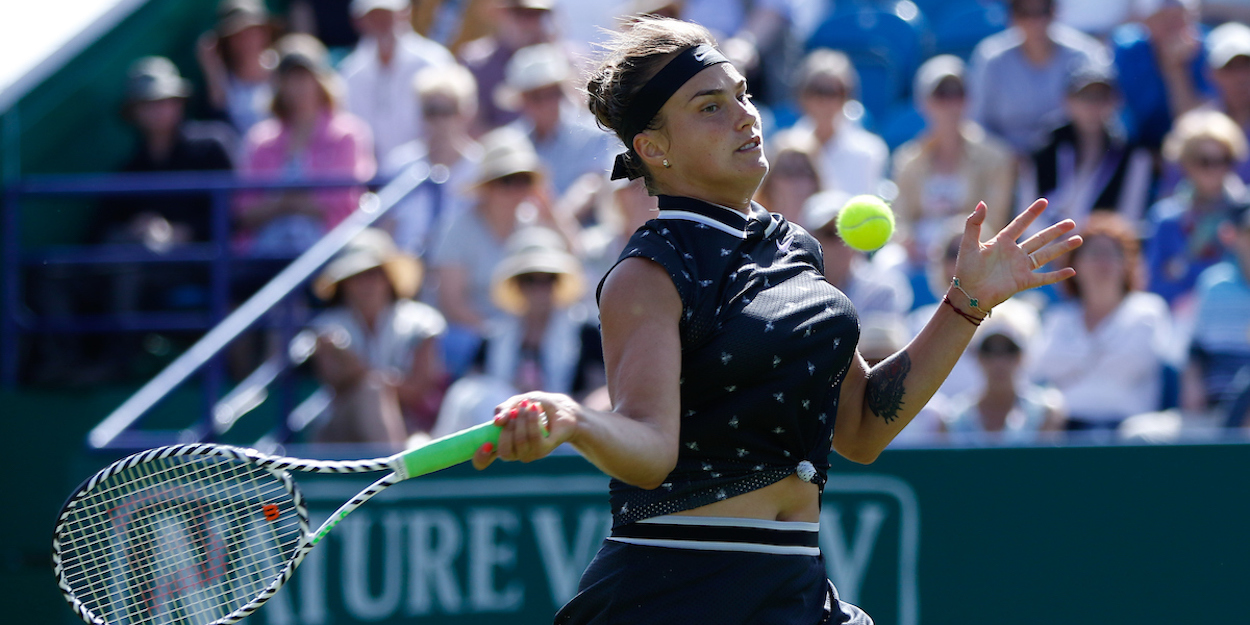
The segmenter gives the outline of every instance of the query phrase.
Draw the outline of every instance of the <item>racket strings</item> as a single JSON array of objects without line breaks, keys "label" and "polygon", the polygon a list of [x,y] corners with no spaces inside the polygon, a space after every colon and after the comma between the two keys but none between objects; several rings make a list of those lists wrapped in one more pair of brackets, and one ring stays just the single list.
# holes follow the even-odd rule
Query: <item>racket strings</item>
[{"label": "racket strings", "polygon": [[79,600],[98,616],[113,625],[175,622],[199,625],[221,619],[258,596],[283,570],[306,532],[306,523],[292,498],[291,486],[272,472],[244,461],[227,457],[175,456],[142,462],[108,477],[78,500],[65,517],[59,533],[63,578]]}]

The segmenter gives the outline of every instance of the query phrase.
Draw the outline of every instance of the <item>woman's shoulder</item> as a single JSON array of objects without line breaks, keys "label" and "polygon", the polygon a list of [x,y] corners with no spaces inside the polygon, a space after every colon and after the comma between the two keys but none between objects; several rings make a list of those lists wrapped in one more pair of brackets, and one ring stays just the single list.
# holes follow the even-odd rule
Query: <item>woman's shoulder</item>
[{"label": "woman's shoulder", "polygon": [[395,303],[393,321],[396,331],[402,334],[418,333],[428,336],[434,336],[444,333],[447,327],[447,323],[442,313],[430,305],[410,299],[400,299]]},{"label": "woman's shoulder", "polygon": [[1139,290],[1128,293],[1124,300],[1124,308],[1133,313],[1134,317],[1145,318],[1170,318],[1170,309],[1165,299],[1153,292]]},{"label": "woman's shoulder", "polygon": [[272,146],[277,143],[283,134],[284,130],[282,123],[276,118],[271,117],[254,124],[245,135],[246,146],[248,150],[256,150]]},{"label": "woman's shoulder", "polygon": [[334,141],[353,140],[358,140],[362,138],[371,138],[371,132],[367,124],[361,119],[352,113],[341,110],[335,110],[328,115],[324,126],[324,133],[327,138]]}]

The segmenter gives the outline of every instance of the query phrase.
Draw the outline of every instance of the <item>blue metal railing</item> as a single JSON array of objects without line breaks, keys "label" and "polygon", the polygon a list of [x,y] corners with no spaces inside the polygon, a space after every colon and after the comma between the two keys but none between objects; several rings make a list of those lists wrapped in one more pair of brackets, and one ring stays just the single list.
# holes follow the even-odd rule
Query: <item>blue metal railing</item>
[{"label": "blue metal railing", "polygon": [[[207,333],[93,429],[88,442],[95,448],[133,448],[169,443],[173,438],[202,440],[213,436],[212,417],[219,405],[224,374],[216,359],[221,350],[304,284],[328,260],[362,230],[375,222],[396,204],[430,179],[428,167],[417,165],[388,182],[376,195],[365,194],[358,209],[310,248],[294,259],[239,254],[230,248],[230,196],[234,191],[332,188],[362,184],[354,180],[265,181],[240,179],[229,173],[190,172],[157,174],[65,175],[30,177],[6,188],[2,227],[3,314],[0,323],[0,382],[11,388],[16,384],[19,362],[18,338],[20,333],[187,329],[208,329]],[[212,196],[212,242],[180,246],[160,254],[140,246],[114,245],[83,247],[47,247],[25,253],[20,246],[21,207],[25,198],[188,193],[206,193]],[[207,263],[210,267],[208,313],[148,313],[120,319],[81,317],[60,320],[41,319],[24,305],[21,283],[24,268],[34,265],[92,265],[106,263]],[[204,411],[198,427],[176,433],[131,431],[132,426],[164,397],[200,370],[204,370]],[[233,312],[228,312],[232,263],[242,260],[290,260],[290,264]],[[432,194],[435,214],[441,206],[441,192]]]}]

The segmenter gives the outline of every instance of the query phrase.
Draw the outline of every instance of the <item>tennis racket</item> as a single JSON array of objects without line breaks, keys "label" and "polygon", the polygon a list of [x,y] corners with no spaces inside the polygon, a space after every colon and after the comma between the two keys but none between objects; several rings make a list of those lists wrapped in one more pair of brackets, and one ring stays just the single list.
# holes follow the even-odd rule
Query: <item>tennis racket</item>
[{"label": "tennis racket", "polygon": [[[56,524],[53,542],[53,564],[59,587],[76,613],[88,623],[99,625],[138,625],[172,623],[183,625],[225,625],[242,620],[278,592],[307,554],[348,514],[382,491],[398,482],[465,462],[485,442],[498,443],[500,427],[488,422],[387,458],[351,461],[319,461],[267,455],[252,449],[210,444],[191,444],[162,447],[138,453],[115,462],[89,479],[67,500]],[[355,473],[391,471],[338,508],[316,531],[311,533],[304,501],[288,470],[322,473]]]}]

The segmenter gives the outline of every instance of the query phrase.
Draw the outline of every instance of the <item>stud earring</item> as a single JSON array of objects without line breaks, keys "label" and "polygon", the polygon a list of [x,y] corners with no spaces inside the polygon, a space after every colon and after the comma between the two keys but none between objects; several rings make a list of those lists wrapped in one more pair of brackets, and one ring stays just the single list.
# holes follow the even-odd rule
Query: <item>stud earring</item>
[{"label": "stud earring", "polygon": [[663,162],[663,166],[666,168],[671,168],[671,165],[668,159],[664,159]]}]

